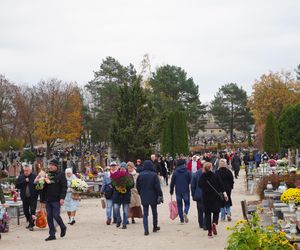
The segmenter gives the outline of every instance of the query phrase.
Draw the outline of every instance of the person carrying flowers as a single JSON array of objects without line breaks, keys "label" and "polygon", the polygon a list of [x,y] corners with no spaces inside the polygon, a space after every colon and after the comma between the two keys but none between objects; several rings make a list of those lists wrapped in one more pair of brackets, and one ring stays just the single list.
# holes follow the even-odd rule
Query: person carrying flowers
[{"label": "person carrying flowers", "polygon": [[[131,199],[131,190],[134,186],[134,181],[132,176],[128,172],[127,165],[125,162],[121,162],[119,170],[114,173],[112,173],[110,177],[111,177],[112,185],[114,190],[112,199],[114,204],[114,211],[115,215],[117,218],[117,222],[116,227],[120,227],[121,223],[123,224],[122,229],[127,229],[128,217],[128,212],[129,206]],[[121,219],[120,208],[122,204],[123,210],[123,220]]]},{"label": "person carrying flowers", "polygon": [[72,190],[71,186],[72,180],[77,179],[77,178],[73,173],[72,168],[67,168],[65,171],[67,182],[68,187],[67,192],[65,199],[65,209],[67,212],[69,219],[69,220],[68,224],[73,225],[75,224],[75,218],[76,212],[79,202],[79,200],[74,200],[72,197]]}]

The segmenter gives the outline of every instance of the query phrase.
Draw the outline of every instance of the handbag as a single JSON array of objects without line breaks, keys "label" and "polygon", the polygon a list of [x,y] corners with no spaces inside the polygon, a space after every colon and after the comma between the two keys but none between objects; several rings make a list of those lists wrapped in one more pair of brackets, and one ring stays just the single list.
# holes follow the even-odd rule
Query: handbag
[{"label": "handbag", "polygon": [[105,198],[110,200],[111,198],[112,200],[113,192],[113,188],[111,184],[109,184],[105,186],[104,190],[104,194]]},{"label": "handbag", "polygon": [[37,217],[36,222],[35,222],[37,227],[39,228],[43,228],[47,227],[47,225],[46,212],[44,208],[40,208],[40,209],[37,213]]},{"label": "handbag", "polygon": [[104,198],[101,198],[100,201],[101,201],[101,205],[102,209],[105,209],[106,207],[106,203]]},{"label": "handbag", "polygon": [[175,220],[177,218],[178,214],[178,209],[177,202],[172,200],[172,195],[171,197],[171,201],[169,203],[169,210],[170,214],[169,216],[171,220]]},{"label": "handbag", "polygon": [[222,192],[218,192],[208,180],[207,179],[207,183],[214,191],[219,197],[222,202],[225,201],[225,198],[223,193]]}]

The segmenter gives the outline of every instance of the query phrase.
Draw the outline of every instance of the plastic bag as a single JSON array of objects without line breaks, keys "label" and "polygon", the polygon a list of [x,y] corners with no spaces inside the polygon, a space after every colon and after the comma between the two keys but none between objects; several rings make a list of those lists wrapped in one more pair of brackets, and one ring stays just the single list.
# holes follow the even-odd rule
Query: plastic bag
[{"label": "plastic bag", "polygon": [[36,226],[39,228],[43,228],[47,227],[46,211],[44,209],[40,209],[37,213]]},{"label": "plastic bag", "polygon": [[172,197],[171,199],[171,203],[170,201],[169,206],[170,216],[169,216],[171,220],[175,220],[176,219],[178,215],[178,211],[177,202],[172,200]]}]

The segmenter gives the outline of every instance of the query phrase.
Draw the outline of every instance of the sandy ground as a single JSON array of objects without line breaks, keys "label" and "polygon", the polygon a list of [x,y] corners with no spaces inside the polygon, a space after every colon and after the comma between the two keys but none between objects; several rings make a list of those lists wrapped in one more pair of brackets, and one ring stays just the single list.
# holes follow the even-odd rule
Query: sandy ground
[{"label": "sandy ground", "polygon": [[[172,222],[169,218],[168,203],[170,199],[169,187],[163,187],[164,193],[165,203],[158,208],[159,216],[159,224],[161,231],[157,233],[151,233],[146,238],[143,234],[143,228],[142,219],[138,219],[135,225],[130,224],[127,230],[117,229],[114,225],[108,226],[105,225],[105,212],[100,206],[99,199],[92,199],[82,200],[78,212],[75,226],[68,226],[67,234],[65,238],[59,238],[59,234],[57,234],[57,241],[47,242],[43,241],[48,235],[48,229],[37,229],[33,232],[28,231],[25,227],[25,222],[23,218],[20,226],[16,226],[16,220],[11,220],[11,229],[9,233],[3,234],[0,243],[0,250],[27,249],[33,250],[36,249],[73,249],[125,249],[140,249],[144,250],[151,249],[178,249],[182,250],[187,249],[224,249],[230,231],[225,230],[226,226],[229,226],[242,217],[240,205],[240,201],[244,199],[249,200],[255,200],[257,197],[246,194],[244,178],[243,174],[236,182],[232,196],[234,205],[232,206],[233,222],[220,222],[218,228],[218,235],[211,239],[207,238],[207,232],[199,229],[197,221],[197,211],[195,202],[191,201],[191,207],[189,216],[190,222],[184,225],[179,225],[179,218]],[[62,218],[67,221],[66,212],[62,212]],[[150,218],[149,225],[153,224],[151,215]]]}]

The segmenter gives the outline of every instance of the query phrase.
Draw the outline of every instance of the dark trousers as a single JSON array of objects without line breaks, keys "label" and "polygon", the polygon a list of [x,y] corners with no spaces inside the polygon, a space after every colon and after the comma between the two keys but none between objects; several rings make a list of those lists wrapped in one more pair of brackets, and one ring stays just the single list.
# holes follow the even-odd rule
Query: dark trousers
[{"label": "dark trousers", "polygon": [[236,178],[239,176],[239,171],[241,170],[238,169],[236,170],[234,170],[235,179]]},{"label": "dark trousers", "polygon": [[206,223],[204,223],[205,217],[203,204],[202,203],[197,201],[197,205],[198,219],[199,227],[205,229],[206,229]]},{"label": "dark trousers", "polygon": [[22,200],[23,206],[24,216],[25,214],[26,219],[30,226],[34,226],[34,221],[32,217],[33,216],[35,216],[36,212],[37,204],[37,200],[36,198],[32,198],[28,197],[30,198],[25,198]]},{"label": "dark trousers", "polygon": [[168,185],[168,175],[164,175],[163,177],[166,185]]},{"label": "dark trousers", "polygon": [[[148,225],[149,206],[149,205],[145,205],[147,206],[143,206],[143,218],[144,230],[147,231],[149,230]],[[150,204],[152,212],[153,218],[153,227],[156,228],[158,224],[158,220],[157,205],[151,205]]]},{"label": "dark trousers", "polygon": [[[208,230],[212,230],[212,226],[212,222],[214,222],[213,223],[218,224],[219,216],[219,212],[217,212],[205,211],[205,216],[206,226]],[[212,216],[213,217],[213,221],[212,220]],[[213,213],[213,216],[212,215]]]},{"label": "dark trousers", "polygon": [[49,228],[49,235],[51,236],[55,236],[55,232],[56,232],[53,219],[55,219],[59,226],[60,226],[61,230],[65,228],[66,228],[60,215],[60,203],[55,201],[56,202],[46,202],[47,218],[47,220]]}]

